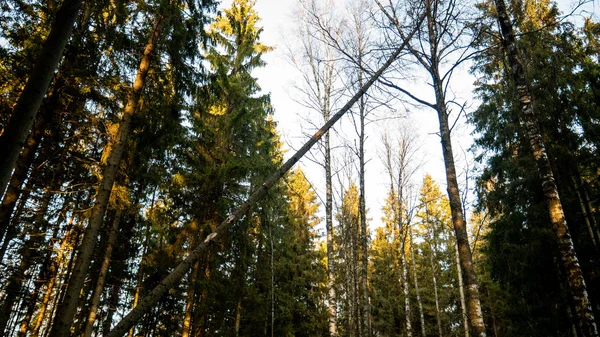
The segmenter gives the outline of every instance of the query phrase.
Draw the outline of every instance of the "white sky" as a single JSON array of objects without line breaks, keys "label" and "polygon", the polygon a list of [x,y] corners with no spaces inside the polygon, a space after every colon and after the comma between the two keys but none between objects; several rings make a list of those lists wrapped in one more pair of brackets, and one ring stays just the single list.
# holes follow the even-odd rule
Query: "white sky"
[{"label": "white sky", "polygon": [[[298,72],[288,61],[285,45],[290,43],[291,32],[293,23],[293,12],[297,5],[297,0],[257,0],[255,8],[262,19],[260,23],[264,30],[260,38],[264,44],[276,47],[275,51],[269,53],[264,56],[267,66],[254,72],[264,92],[271,93],[271,100],[275,110],[275,116],[282,139],[286,144],[286,148],[299,148],[307,138],[303,136],[301,124],[308,128],[303,119],[308,112],[291,98],[300,93],[293,88],[293,82],[298,76]],[[435,134],[438,129],[437,115],[430,109],[411,113],[411,124],[419,136],[422,146],[420,156],[424,162],[422,171],[417,174],[416,182],[419,186],[425,173],[431,174],[441,187],[445,191],[445,178],[439,137]],[[378,154],[379,132],[386,126],[379,122],[368,128],[366,178],[366,196],[371,228],[380,226],[381,208],[387,193],[387,176]],[[472,157],[468,150],[472,141],[470,134],[471,127],[462,123],[453,132],[453,148],[459,175],[459,183],[464,184],[465,163],[470,162],[472,167]],[[301,166],[320,196],[324,198],[323,170],[308,160],[301,160]],[[474,78],[464,69],[454,77],[461,80],[456,82],[460,88],[459,100],[475,107],[473,96],[470,92]],[[351,124],[347,115],[342,122],[347,127],[339,131],[347,133],[349,137],[355,134],[353,129],[347,130]],[[559,0],[559,7],[564,12],[568,11],[573,1],[569,0]],[[426,91],[422,96],[429,97],[431,89],[424,85],[416,85]],[[232,0],[223,0],[222,7],[228,8]],[[590,5],[588,11],[598,11]],[[289,150],[287,156],[294,152]]]}]

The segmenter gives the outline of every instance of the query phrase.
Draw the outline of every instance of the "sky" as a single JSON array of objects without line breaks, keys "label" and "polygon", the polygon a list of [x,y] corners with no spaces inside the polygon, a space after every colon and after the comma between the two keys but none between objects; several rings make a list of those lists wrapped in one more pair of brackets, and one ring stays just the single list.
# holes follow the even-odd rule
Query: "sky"
[{"label": "sky", "polygon": [[[266,66],[254,72],[262,91],[271,95],[271,101],[275,109],[274,118],[278,124],[278,129],[287,152],[286,158],[290,155],[306,141],[307,137],[303,131],[310,129],[305,120],[309,112],[298,103],[300,93],[293,85],[299,78],[298,70],[288,61],[287,46],[294,43],[292,31],[295,20],[294,13],[298,0],[257,0],[255,8],[262,20],[259,24],[263,29],[261,40],[264,44],[275,47],[275,50],[265,55]],[[409,115],[410,119],[404,119],[404,124],[409,126],[417,134],[420,146],[419,157],[423,164],[414,178],[418,188],[425,174],[430,174],[439,185],[445,191],[445,174],[438,131],[437,115],[430,109],[411,109],[408,113],[402,106],[398,106],[398,111],[404,116]],[[398,121],[387,120],[368,125],[366,132],[368,136],[366,148],[366,199],[371,229],[381,225],[382,208],[387,192],[387,174],[380,158],[381,149],[380,138],[381,130],[388,129],[393,132],[394,126]],[[453,131],[453,147],[461,189],[473,188],[465,185],[465,171],[473,176],[473,154],[468,150],[472,143],[472,129],[462,117]],[[453,84],[458,102],[465,103],[472,108],[476,107],[477,103],[471,92],[475,78],[468,73],[468,65],[458,70]],[[310,160],[304,159],[300,165],[319,196],[324,199],[324,171]],[[338,129],[339,134],[347,134],[348,138],[355,134],[348,116],[344,116]],[[412,89],[426,97],[430,95],[431,88],[424,83],[409,83]],[[575,2],[571,0],[559,0],[558,4],[562,12],[568,12]],[[585,11],[597,13],[597,9],[592,4],[585,7]],[[224,0],[220,7],[225,8],[230,6],[232,0]],[[323,217],[323,206],[320,213]],[[472,193],[469,200],[473,201]]]}]

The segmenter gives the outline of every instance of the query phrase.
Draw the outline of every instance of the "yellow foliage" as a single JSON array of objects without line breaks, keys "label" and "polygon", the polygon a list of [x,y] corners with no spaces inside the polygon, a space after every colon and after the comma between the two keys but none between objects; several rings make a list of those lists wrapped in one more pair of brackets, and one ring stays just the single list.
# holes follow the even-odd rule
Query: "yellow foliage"
[{"label": "yellow foliage", "polygon": [[185,184],[185,180],[183,176],[179,173],[176,173],[173,178],[172,180],[173,184],[177,185],[182,186]]},{"label": "yellow foliage", "polygon": [[127,187],[119,184],[115,182],[110,196],[109,205],[113,208],[124,208],[130,205],[129,191]]},{"label": "yellow foliage", "polygon": [[225,115],[226,111],[227,113],[227,108],[224,104],[220,104],[218,105],[213,105],[209,108],[209,112],[211,115],[220,116]]}]

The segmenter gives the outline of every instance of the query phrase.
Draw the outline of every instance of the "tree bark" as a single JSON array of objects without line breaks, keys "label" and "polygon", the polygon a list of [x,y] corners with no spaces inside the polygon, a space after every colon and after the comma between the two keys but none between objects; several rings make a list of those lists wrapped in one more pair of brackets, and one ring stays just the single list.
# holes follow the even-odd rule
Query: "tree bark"
[{"label": "tree bark", "polygon": [[62,337],[68,335],[71,327],[73,316],[76,310],[79,296],[90,264],[100,226],[102,224],[112,189],[126,145],[129,134],[132,117],[138,111],[138,104],[150,66],[155,46],[160,34],[159,28],[162,17],[159,16],[156,20],[150,37],[143,54],[132,89],[128,96],[128,100],[121,120],[117,134],[109,151],[107,164],[103,173],[102,179],[85,233],[81,244],[72,275],[69,281],[65,297],[60,306],[49,337]]},{"label": "tree bark", "polygon": [[[370,336],[369,318],[370,314],[369,297],[367,282],[368,274],[368,236],[366,211],[365,190],[365,154],[364,150],[365,138],[365,125],[366,103],[363,96],[359,101],[359,147],[358,151],[359,163],[359,219],[360,239],[359,243],[360,251],[360,262],[356,261],[360,264],[360,286],[361,320],[361,336]],[[362,70],[359,70],[359,85],[362,85],[363,79]]]},{"label": "tree bark", "polygon": [[440,313],[438,290],[436,274],[436,269],[435,265],[434,260],[437,261],[436,253],[437,245],[435,245],[436,236],[434,228],[435,224],[431,221],[429,217],[428,205],[426,202],[425,206],[426,212],[426,217],[427,225],[431,225],[431,236],[429,241],[428,239],[428,243],[430,250],[429,258],[434,292],[434,296],[436,312],[436,319],[438,330],[438,336],[442,337],[443,335]]},{"label": "tree bark", "polygon": [[[331,155],[330,134],[328,131],[325,136],[325,170],[326,192],[326,203],[325,207],[326,217],[327,265],[327,272],[328,304],[329,326],[329,331],[330,337],[337,337],[337,317],[336,302],[335,283],[334,244],[333,239],[334,235],[333,230],[333,191],[332,184],[331,161]],[[329,111],[324,114],[325,121],[329,119]]]},{"label": "tree bark", "polygon": [[526,132],[542,184],[542,188],[549,214],[552,227],[558,244],[561,263],[565,271],[575,309],[575,316],[581,328],[583,336],[598,336],[598,331],[583,275],[581,270],[560,199],[556,183],[546,150],[543,138],[538,127],[538,122],[534,110],[532,97],[529,91],[524,69],[519,59],[519,52],[512,24],[508,15],[504,0],[495,0],[498,15],[498,19],[503,38],[503,43],[512,77],[517,89],[519,102],[521,106],[521,119],[525,125]]},{"label": "tree bark", "polygon": [[58,11],[42,50],[37,62],[33,68],[23,91],[20,95],[9,121],[3,133],[0,137],[0,148],[4,150],[4,155],[0,157],[0,195],[4,194],[12,172],[16,165],[19,154],[30,131],[38,111],[69,39],[76,19],[82,4],[83,0],[65,0]]},{"label": "tree bark", "polygon": [[573,188],[575,191],[578,198],[580,207],[588,232],[591,241],[597,253],[600,252],[600,247],[599,247],[596,233],[595,228],[595,224],[591,221],[595,221],[593,217],[588,211],[588,207],[587,202],[583,199],[582,192],[584,187],[578,183],[576,178],[572,177],[573,184]]},{"label": "tree bark", "polygon": [[407,262],[405,251],[405,245],[406,235],[400,235],[402,238],[400,255],[402,267],[402,285],[405,301],[405,313],[406,335],[408,337],[413,337],[412,330],[411,317],[412,319],[411,311],[410,294],[409,287]]},{"label": "tree bark", "polygon": [[455,244],[455,254],[457,270],[457,274],[459,286],[459,290],[462,314],[465,333],[465,337],[469,337],[469,330],[467,310],[466,303],[462,273],[462,270],[460,266],[460,262],[458,248]]}]

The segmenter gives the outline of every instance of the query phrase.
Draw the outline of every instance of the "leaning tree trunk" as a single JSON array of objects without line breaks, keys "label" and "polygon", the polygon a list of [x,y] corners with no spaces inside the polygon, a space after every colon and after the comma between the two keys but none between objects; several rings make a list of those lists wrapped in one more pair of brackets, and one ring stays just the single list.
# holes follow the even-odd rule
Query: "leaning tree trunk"
[{"label": "leaning tree trunk", "polygon": [[15,167],[19,154],[30,131],[43,98],[46,93],[70,36],[79,11],[83,2],[82,0],[65,0],[58,11],[48,36],[43,46],[42,51],[37,62],[33,68],[23,91],[20,95],[9,121],[3,133],[0,137],[0,147],[5,153],[0,157],[0,195],[4,194],[12,172]]},{"label": "leaning tree trunk", "polygon": [[100,226],[102,224],[112,189],[125,148],[129,134],[132,117],[138,111],[138,104],[149,69],[155,46],[160,34],[159,26],[162,18],[159,16],[156,20],[150,37],[143,54],[132,89],[129,95],[118,130],[117,134],[109,150],[108,158],[90,217],[79,251],[71,277],[68,284],[64,299],[60,305],[49,337],[62,337],[68,335],[77,306],[79,295],[84,283],[90,264]]},{"label": "leaning tree trunk", "polygon": [[534,111],[532,97],[528,88],[524,69],[518,57],[519,53],[513,28],[507,12],[506,6],[503,0],[495,0],[498,14],[498,20],[502,31],[503,41],[512,77],[517,89],[519,102],[521,106],[521,118],[525,125],[534,159],[537,165],[539,175],[552,226],[558,243],[560,259],[566,274],[575,308],[575,315],[584,336],[598,336],[598,331],[594,315],[588,295],[586,285],[573,244],[560,199],[556,183],[543,140]]},{"label": "leaning tree trunk", "polygon": [[170,289],[179,281],[196,261],[207,253],[209,245],[214,242],[215,238],[219,238],[225,234],[232,224],[245,215],[252,205],[266,195],[268,190],[299,161],[344,114],[353,106],[400,54],[409,40],[416,31],[416,27],[409,35],[403,44],[397,48],[387,61],[371,77],[347,103],[293,155],[278,169],[270,175],[248,199],[240,205],[222,222],[215,228],[214,232],[210,234],[166,277],[145,297],[141,300],[138,306],[127,314],[105,337],[112,337],[121,336]]}]

